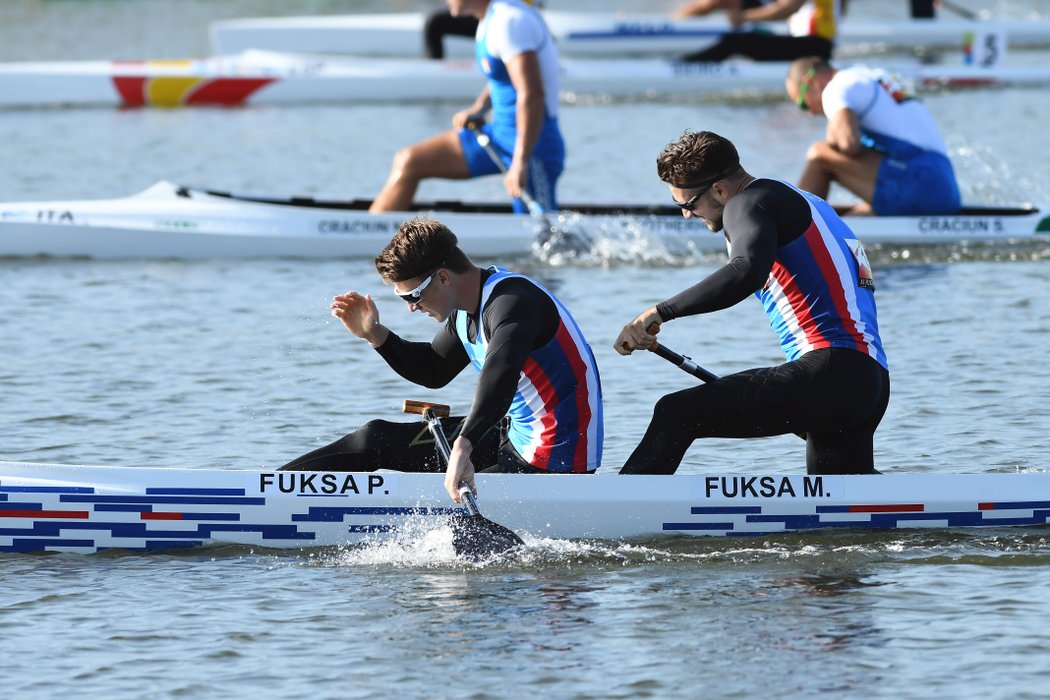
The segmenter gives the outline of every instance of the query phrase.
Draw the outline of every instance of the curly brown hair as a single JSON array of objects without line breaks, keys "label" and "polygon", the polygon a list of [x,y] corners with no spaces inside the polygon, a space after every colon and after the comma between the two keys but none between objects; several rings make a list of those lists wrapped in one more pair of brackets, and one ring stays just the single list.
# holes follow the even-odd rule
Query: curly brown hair
[{"label": "curly brown hair", "polygon": [[458,239],[448,227],[434,219],[419,217],[402,222],[393,238],[375,259],[375,267],[385,282],[395,283],[420,277],[442,267],[455,272],[463,272],[469,268],[470,262],[458,247]]},{"label": "curly brown hair", "polygon": [[673,186],[688,189],[696,183],[704,182],[718,176],[725,177],[739,169],[739,155],[736,148],[728,139],[709,131],[687,131],[676,141],[668,144],[657,158],[657,172],[661,180]]}]

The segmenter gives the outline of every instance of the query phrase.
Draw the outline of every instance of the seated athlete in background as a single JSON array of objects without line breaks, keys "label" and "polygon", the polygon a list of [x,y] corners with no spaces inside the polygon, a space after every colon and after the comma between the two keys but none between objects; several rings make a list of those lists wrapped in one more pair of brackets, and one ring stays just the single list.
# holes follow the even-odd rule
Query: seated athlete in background
[{"label": "seated athlete in background", "polygon": [[[464,481],[474,490],[474,471],[536,474],[593,472],[600,464],[603,435],[602,397],[598,369],[589,345],[568,310],[549,292],[528,277],[499,267],[479,268],[459,249],[455,234],[435,220],[417,219],[404,222],[375,262],[380,275],[408,305],[409,311],[422,311],[443,325],[431,342],[407,342],[381,323],[377,306],[370,295],[352,291],[334,297],[330,310],[352,334],[368,342],[398,374],[414,383],[434,389],[446,385],[471,363],[481,372],[471,407],[454,441],[444,483],[455,501],[459,502],[458,485]],[[440,471],[430,444],[409,445],[422,431],[420,424],[401,424],[373,421],[357,432],[290,462],[281,469],[359,471],[389,468],[405,471]]]},{"label": "seated athlete in background", "polygon": [[[557,210],[556,183],[564,167],[565,146],[558,122],[560,74],[556,45],[538,11],[521,0],[447,0],[454,17],[472,16],[480,20],[476,41],[478,67],[489,80],[473,105],[453,116],[451,130],[402,149],[395,155],[388,179],[370,207],[371,212],[410,210],[419,183],[426,178],[465,179],[500,173],[501,169],[491,158],[468,127],[479,125],[507,167],[503,180],[506,191],[514,200],[515,211],[526,211],[520,199],[523,189],[545,210]],[[491,123],[484,124],[486,116],[491,110]]]},{"label": "seated athlete in background", "polygon": [[724,11],[730,24],[736,29],[748,24],[784,20],[788,21],[788,35],[773,33],[759,27],[753,30],[728,32],[711,47],[682,57],[682,61],[695,62],[722,61],[734,56],[740,56],[759,61],[788,61],[806,56],[816,55],[831,59],[839,17],[845,9],[845,0],[755,0],[694,0],[677,9],[672,16],[679,19],[694,16],[706,15],[719,10]]},{"label": "seated athlete in background", "polygon": [[786,77],[786,93],[803,111],[828,117],[826,138],[811,145],[806,155],[806,164],[798,184],[800,188],[826,199],[832,182],[837,182],[864,201],[860,206],[836,206],[839,213],[892,215],[953,214],[961,208],[961,198],[957,181],[943,138],[929,110],[907,90],[907,86],[886,71],[859,66],[836,70],[819,57],[807,57],[793,62]]},{"label": "seated athlete in background", "polygon": [[729,262],[693,286],[642,312],[621,331],[613,347],[622,355],[656,346],[660,326],[675,319],[729,308],[753,293],[761,301],[788,361],[778,366],[747,370],[664,396],[658,401],[646,433],[621,470],[622,474],[674,474],[691,443],[699,437],[758,437],[803,432],[807,434],[806,462],[808,474],[874,474],[873,435],[887,407],[890,389],[888,367],[879,332],[871,270],[859,240],[824,200],[779,181],[753,177],[742,168],[736,148],[729,140],[710,132],[687,132],[676,142],[668,145],[657,159],[658,173],[686,218],[701,218],[712,232],[722,230],[729,247]]}]

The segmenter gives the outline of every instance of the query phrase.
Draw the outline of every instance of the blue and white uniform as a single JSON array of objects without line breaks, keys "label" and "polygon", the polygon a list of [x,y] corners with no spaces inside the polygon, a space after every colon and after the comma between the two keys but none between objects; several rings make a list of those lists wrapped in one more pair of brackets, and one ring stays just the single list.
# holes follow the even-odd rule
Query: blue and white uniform
[{"label": "blue and white uniform", "polygon": [[[471,364],[481,373],[468,416],[443,419],[446,435],[463,437],[472,445],[471,460],[478,471],[509,473],[591,473],[601,465],[603,424],[601,383],[595,358],[579,326],[557,298],[533,280],[497,267],[481,270],[477,310],[454,309],[431,342],[411,342],[391,333],[375,351],[405,380],[431,388],[444,387]],[[286,463],[283,470],[344,471],[445,471],[445,464],[437,458],[432,443],[422,438],[419,423],[394,423],[374,419],[345,437]]]},{"label": "blue and white uniform", "polygon": [[[510,419],[508,438],[515,451],[533,467],[552,472],[591,472],[600,465],[603,439],[603,418],[600,380],[594,356],[575,320],[555,296],[528,277],[496,267],[483,285],[478,313],[482,317],[497,285],[510,278],[525,279],[552,299],[559,315],[558,326],[551,340],[529,354],[521,370],[508,413]],[[467,313],[456,312],[455,330],[472,364],[480,371],[484,369],[490,338],[483,324],[479,325],[474,340],[469,335]]]},{"label": "blue and white uniform", "polygon": [[888,370],[888,365],[878,329],[872,270],[860,241],[848,226],[823,199],[783,183],[803,196],[809,204],[812,221],[800,236],[780,247],[766,284],[754,294],[760,300],[788,360],[792,361],[813,350],[832,347],[853,349],[870,356]]},{"label": "blue and white uniform", "polygon": [[843,109],[850,109],[858,118],[863,144],[883,154],[871,204],[878,215],[951,214],[959,211],[961,198],[956,177],[940,132],[927,108],[918,100],[913,98],[903,84],[887,72],[862,66],[856,66],[838,71],[823,89],[822,103],[825,115],[830,118]]},{"label": "blue and white uniform", "polygon": [[[479,25],[476,37],[476,56],[479,67],[488,80],[492,109],[492,122],[482,128],[506,164],[510,165],[517,137],[517,92],[510,78],[506,64],[525,52],[536,52],[545,96],[545,112],[543,124],[528,165],[528,191],[544,209],[556,209],[555,184],[564,167],[565,146],[558,124],[558,106],[560,82],[558,53],[548,28],[537,10],[520,0],[492,0],[485,16]],[[469,130],[462,130],[459,136],[472,178],[500,172]],[[516,211],[525,211],[520,202],[515,202]]]}]

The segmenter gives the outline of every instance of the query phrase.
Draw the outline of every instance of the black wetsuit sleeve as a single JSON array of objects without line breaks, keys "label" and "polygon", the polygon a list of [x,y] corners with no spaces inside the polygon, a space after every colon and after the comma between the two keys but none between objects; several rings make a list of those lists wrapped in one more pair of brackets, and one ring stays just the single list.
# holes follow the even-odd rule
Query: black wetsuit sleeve
[{"label": "black wetsuit sleeve", "polygon": [[476,446],[482,435],[506,415],[517,388],[519,378],[529,354],[535,349],[545,346],[555,336],[559,323],[559,315],[553,300],[543,291],[527,280],[520,278],[510,278],[498,283],[485,307],[481,321],[489,340],[484,364],[475,393],[473,403],[460,432]]},{"label": "black wetsuit sleeve", "polygon": [[391,331],[386,341],[376,349],[390,367],[407,380],[428,388],[438,388],[447,385],[470,361],[450,322],[446,323],[430,343],[406,341]]},{"label": "black wetsuit sleeve", "polygon": [[776,259],[777,251],[780,244],[776,217],[763,202],[764,192],[760,191],[744,191],[729,200],[724,212],[724,227],[731,239],[728,262],[695,285],[658,304],[656,310],[665,322],[679,317],[710,312],[733,306],[762,287],[765,283]]}]

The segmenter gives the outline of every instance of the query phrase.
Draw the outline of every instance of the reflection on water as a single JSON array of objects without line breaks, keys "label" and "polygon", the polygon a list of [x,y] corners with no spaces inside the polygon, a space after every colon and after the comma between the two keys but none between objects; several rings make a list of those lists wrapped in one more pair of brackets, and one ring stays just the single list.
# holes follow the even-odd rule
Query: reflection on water
[{"label": "reflection on water", "polygon": [[[21,594],[1,600],[0,625],[27,647],[78,658],[120,648],[125,658],[139,658],[159,685],[178,684],[178,676],[196,670],[201,693],[216,692],[224,663],[252,676],[245,687],[270,696],[293,697],[306,681],[314,694],[366,698],[395,683],[405,697],[441,694],[465,698],[480,688],[513,686],[520,693],[550,692],[556,683],[558,697],[789,697],[831,692],[867,695],[871,688],[901,690],[926,675],[932,696],[957,696],[956,674],[975,663],[1025,657],[1004,630],[1022,629],[1032,654],[1043,654],[1050,638],[1040,623],[1050,611],[1047,598],[1030,596],[1032,585],[1050,585],[1050,548],[1045,530],[1005,529],[961,534],[949,531],[829,533],[752,538],[662,538],[622,543],[530,540],[523,556],[482,567],[446,558],[437,530],[418,534],[420,542],[298,552],[269,552],[243,547],[147,555],[7,557],[4,583],[16,576]],[[123,688],[137,678],[130,667],[98,665],[83,675],[81,690]],[[39,652],[13,657],[6,672],[17,690],[39,690],[27,665]],[[274,658],[301,666],[294,679],[270,669]],[[162,603],[150,591],[162,579],[179,583]],[[81,642],[67,642],[62,632],[72,620],[79,624]],[[1034,688],[1039,674],[1022,673],[1013,681],[1020,687]],[[953,649],[953,657],[928,653],[931,643]],[[973,618],[980,614],[984,633],[973,643]]]}]

